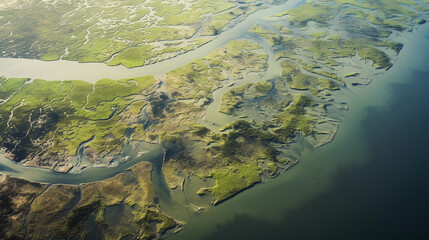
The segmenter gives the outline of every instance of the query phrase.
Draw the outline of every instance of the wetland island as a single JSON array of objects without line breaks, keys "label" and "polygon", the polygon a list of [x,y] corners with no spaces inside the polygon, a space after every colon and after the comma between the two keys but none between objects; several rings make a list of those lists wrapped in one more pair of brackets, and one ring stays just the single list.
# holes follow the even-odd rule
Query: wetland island
[{"label": "wetland island", "polygon": [[395,63],[402,49],[429,17],[429,0],[218,0],[85,0],[2,0],[0,8],[0,239],[168,239],[187,227],[189,221],[216,209],[219,205],[256,184],[272,181],[280,174],[289,174],[299,162],[304,149],[315,149],[330,143],[334,138],[354,95],[358,95],[387,72]]}]

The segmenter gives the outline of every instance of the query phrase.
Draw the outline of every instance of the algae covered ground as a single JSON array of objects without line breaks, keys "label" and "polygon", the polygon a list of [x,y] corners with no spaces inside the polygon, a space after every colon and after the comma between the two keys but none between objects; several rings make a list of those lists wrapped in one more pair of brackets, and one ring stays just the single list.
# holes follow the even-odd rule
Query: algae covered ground
[{"label": "algae covered ground", "polygon": [[29,1],[20,0],[4,2],[0,6],[0,57],[16,57],[33,58],[45,60],[56,60],[60,59],[84,62],[105,62],[111,65],[123,65],[127,67],[134,67],[152,63],[169,58],[194,49],[204,44],[227,28],[229,24],[239,21],[255,10],[268,5],[270,1],[229,1],[225,0],[213,2],[208,0],[164,1],[159,0],[143,1],[128,0],[124,1],[91,0],[85,1],[41,1],[35,0]]},{"label": "algae covered ground", "polygon": [[[141,162],[128,170],[106,181],[77,185],[52,185],[29,182],[21,179],[6,177],[0,186],[2,219],[0,223],[2,230],[0,237],[8,239],[50,239],[54,238],[69,239],[73,237],[86,238],[86,225],[94,224],[99,225],[98,231],[103,234],[105,239],[120,239],[125,236],[133,236],[139,239],[151,239],[176,226],[177,222],[163,213],[156,202],[157,196],[154,188],[150,180],[150,174],[152,170],[151,163]],[[119,205],[129,210],[118,216],[126,220],[126,225],[116,224],[105,215],[108,210]],[[93,219],[87,217],[92,213],[96,217]]]},{"label": "algae covered ground", "polygon": [[140,77],[131,79],[124,79],[116,81],[108,79],[104,79],[92,84],[81,81],[46,81],[38,79],[7,79],[2,83],[8,87],[2,87],[2,93],[7,94],[13,84],[17,91],[9,95],[1,106],[1,110],[2,144],[11,159],[15,161],[21,161],[25,160],[34,165],[48,167],[58,167],[67,165],[67,156],[77,155],[77,150],[82,143],[92,141],[86,145],[87,151],[93,153],[92,160],[117,153],[121,150],[122,141],[126,131],[140,128],[136,123],[136,119],[143,106],[145,92],[153,86],[155,82],[154,77]]},{"label": "algae covered ground", "polygon": [[[88,168],[117,166],[131,160],[130,151],[143,155],[139,144],[146,143],[159,144],[166,151],[161,166],[147,162],[141,162],[109,179],[95,182],[71,185],[38,183],[7,176],[1,182],[0,238],[47,239],[88,239],[94,236],[104,239],[152,239],[179,230],[184,223],[178,220],[183,218],[161,204],[177,202],[174,194],[196,188],[191,182],[196,177],[201,183],[189,198],[178,203],[199,213],[205,200],[214,206],[258,183],[268,181],[297,163],[300,156],[295,146],[304,144],[316,147],[328,143],[335,136],[338,120],[329,114],[347,110],[344,93],[369,82],[392,66],[410,31],[426,17],[429,9],[427,1],[388,0],[372,1],[313,0],[281,13],[267,15],[239,34],[237,38],[173,70],[154,76],[139,76],[121,79],[100,79],[94,83],[77,80],[53,81],[30,78],[0,78],[0,147],[5,157],[22,165],[48,169],[66,174],[76,174]],[[133,67],[151,64],[195,49],[224,33],[235,34],[233,27],[251,13],[284,1],[214,1],[196,0],[174,1],[108,1],[98,0],[58,2],[54,1],[16,1],[0,2],[0,56],[55,60],[61,59],[83,62],[96,62]],[[154,172],[158,166],[165,189],[156,182]]]}]

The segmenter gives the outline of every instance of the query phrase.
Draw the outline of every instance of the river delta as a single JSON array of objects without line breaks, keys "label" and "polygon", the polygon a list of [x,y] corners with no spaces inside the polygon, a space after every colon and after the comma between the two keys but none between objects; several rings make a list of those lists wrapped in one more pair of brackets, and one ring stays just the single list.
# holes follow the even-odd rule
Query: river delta
[{"label": "river delta", "polygon": [[[216,210],[214,206],[258,183],[270,181],[298,163],[305,149],[315,149],[332,141],[349,105],[350,95],[358,94],[392,67],[405,44],[412,38],[414,29],[423,24],[429,10],[428,1],[388,0],[250,1],[224,1],[214,4],[207,1],[180,1],[167,8],[168,1],[111,1],[105,6],[102,1],[86,1],[84,6],[71,0],[66,4],[55,1],[22,1],[17,0],[0,5],[2,30],[0,68],[0,139],[2,151],[0,158],[2,219],[0,223],[2,238],[47,239],[53,238],[76,239],[147,239],[172,237],[199,214]],[[32,11],[35,7],[44,9],[53,15],[39,16]],[[37,26],[29,26],[21,19],[21,15],[36,20]],[[103,17],[90,16],[93,11],[100,11]],[[54,29],[56,38],[49,38],[49,31]]]}]

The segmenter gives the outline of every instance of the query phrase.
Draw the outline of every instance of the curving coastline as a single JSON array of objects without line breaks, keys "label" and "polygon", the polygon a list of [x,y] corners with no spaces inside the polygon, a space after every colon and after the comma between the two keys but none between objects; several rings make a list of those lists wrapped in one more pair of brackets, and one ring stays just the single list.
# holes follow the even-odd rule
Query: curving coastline
[{"label": "curving coastline", "polygon": [[205,56],[214,50],[219,48],[231,41],[240,38],[247,33],[251,26],[259,22],[262,18],[292,9],[304,3],[307,0],[290,0],[285,3],[280,5],[276,5],[267,9],[259,10],[249,15],[244,20],[218,35],[211,41],[196,49],[177,56],[176,57],[145,66],[132,68],[127,68],[123,66],[109,66],[103,63],[80,63],[72,61],[61,60],[53,61],[47,61],[19,58],[0,58],[0,71],[1,75],[9,78],[25,77],[26,78],[35,78],[47,80],[81,80],[93,83],[103,78],[118,79],[137,77],[147,75],[158,75],[163,74],[183,66],[197,59]]},{"label": "curving coastline", "polygon": [[[278,149],[284,150],[281,160],[273,165],[267,164],[267,162],[257,159],[256,164],[247,164],[242,167],[232,163],[229,168],[223,169],[216,169],[217,172],[212,173],[202,171],[196,171],[192,168],[187,169],[186,167],[181,171],[177,171],[174,164],[177,160],[174,149],[181,146],[180,138],[170,135],[159,137],[163,145],[167,149],[158,149],[161,151],[153,156],[153,160],[157,163],[162,162],[167,159],[172,161],[163,162],[164,170],[168,170],[169,174],[164,178],[161,167],[154,166],[158,174],[154,176],[154,171],[151,171],[152,177],[151,181],[155,186],[162,210],[169,215],[174,217],[183,214],[183,209],[176,211],[167,208],[176,208],[180,205],[185,205],[188,209],[199,212],[206,208],[204,200],[198,204],[194,204],[196,199],[190,200],[188,197],[195,193],[194,188],[204,195],[208,191],[214,194],[217,190],[215,202],[221,202],[239,193],[248,186],[252,186],[259,181],[260,173],[257,172],[262,168],[263,180],[265,176],[277,176],[281,168],[287,169],[296,164],[302,153],[308,149],[324,145],[333,140],[337,130],[337,126],[336,121],[341,122],[344,115],[344,111],[348,111],[348,105],[351,95],[357,94],[361,91],[359,87],[359,82],[365,83],[365,77],[371,77],[372,74],[380,76],[385,71],[378,69],[372,70],[374,63],[367,59],[361,66],[361,70],[369,70],[366,76],[359,76],[363,79],[358,79],[358,83],[354,84],[357,80],[356,75],[350,79],[346,79],[347,85],[352,87],[346,87],[332,85],[332,92],[328,92],[327,88],[316,90],[310,93],[314,95],[306,94],[307,98],[301,97],[302,92],[310,89],[299,89],[303,86],[296,85],[288,89],[288,93],[294,98],[290,98],[287,106],[282,108],[287,113],[298,110],[305,111],[303,115],[308,114],[314,118],[311,120],[303,119],[301,115],[295,115],[296,119],[303,121],[305,124],[301,130],[293,140],[288,140],[286,148],[279,145],[274,146]],[[318,84],[323,81],[326,82],[328,78],[320,77],[323,75],[310,72],[304,67],[305,65],[295,60],[294,56],[279,57],[272,51],[266,50],[274,46],[269,46],[266,35],[254,36],[245,35],[247,36],[238,36],[242,39],[250,40],[250,42],[257,43],[264,48],[268,54],[268,60],[267,73],[252,76],[248,72],[244,71],[239,74],[244,76],[234,79],[230,77],[230,81],[225,81],[220,85],[213,85],[216,90],[207,93],[209,97],[203,102],[198,101],[199,108],[205,108],[205,111],[198,110],[197,116],[204,116],[206,119],[197,123],[204,125],[213,132],[213,133],[200,126],[194,126],[196,130],[192,128],[185,130],[192,134],[184,136],[192,151],[199,148],[203,148],[203,144],[198,144],[192,145],[196,135],[202,137],[208,142],[206,133],[215,134],[219,130],[224,137],[230,135],[236,134],[237,132],[252,135],[261,129],[249,128],[244,122],[249,120],[255,126],[259,125],[254,122],[260,123],[261,119],[266,119],[273,121],[276,115],[265,114],[259,118],[255,117],[259,112],[246,112],[238,104],[236,115],[228,116],[217,111],[218,106],[223,103],[222,93],[236,89],[249,83],[252,89],[242,92],[240,97],[243,102],[251,104],[258,104],[265,99],[269,99],[277,94],[284,94],[285,90],[277,89],[277,85],[282,82],[275,77],[288,77],[282,73],[288,67],[293,69],[293,64],[298,65],[298,68],[294,70],[297,74],[312,75],[314,81]],[[76,175],[80,175],[82,177],[72,178],[66,178],[64,183],[71,184],[79,184],[79,181],[87,181],[84,173],[94,173],[92,177],[99,180],[110,179],[119,173],[136,163],[150,159],[155,150],[149,149],[147,153],[126,162],[117,167],[107,168],[89,168]],[[172,77],[178,77],[168,72],[167,76],[162,75],[157,79],[159,88],[155,88],[155,93],[160,95],[153,95],[160,99],[160,105],[166,105],[165,100],[173,97],[163,92],[170,90]],[[225,187],[225,182],[220,182],[225,179],[234,179],[242,172],[248,172],[253,176],[257,176],[258,180],[248,178],[245,186],[240,186],[242,189],[233,189],[229,192],[222,192]],[[266,92],[257,92],[258,96],[254,91],[256,87],[252,84],[266,80],[265,86],[271,84],[273,90]],[[179,98],[175,101],[169,101],[178,106],[179,111],[194,103],[192,99]],[[158,121],[163,121],[162,117],[156,116],[156,105],[151,105],[149,109],[151,117]],[[306,134],[304,129],[308,129],[308,123],[317,120],[313,134]],[[5,171],[15,172],[17,175],[25,170],[10,164]],[[171,203],[172,195],[178,192],[183,192],[183,198],[174,203]],[[344,65],[336,67],[341,74],[346,75],[353,69],[346,69]],[[216,142],[209,142],[203,150],[208,150],[212,147],[216,148]],[[225,116],[229,120],[213,125],[213,120],[218,120]],[[180,188],[176,186],[174,190],[168,190],[167,185],[173,188],[177,180],[180,180]],[[218,181],[216,185],[211,185],[206,182],[206,178]],[[165,111],[167,116],[174,116],[174,111],[168,108]],[[193,159],[185,155],[180,155],[181,158],[191,161]],[[352,59],[350,65],[354,65],[361,59]],[[319,138],[321,134],[330,134],[327,138],[323,139]],[[301,101],[304,107],[296,107],[295,103]],[[191,177],[201,178],[203,182],[194,181]],[[209,61],[214,61],[208,57],[209,60],[204,59],[205,63],[210,66]],[[200,63],[197,58],[193,58],[193,64]],[[270,110],[270,104],[265,104],[265,110]],[[98,174],[99,169],[101,171],[107,170],[106,174]],[[404,34],[399,37],[406,37],[410,37],[412,34]],[[392,58],[396,58],[393,52],[388,52]],[[315,98],[322,96],[321,100],[317,100],[312,102]],[[211,118],[207,113],[216,113]],[[271,131],[277,130],[267,125]],[[220,128],[226,123],[231,125]],[[224,142],[221,147],[228,146]],[[288,118],[284,118],[283,121],[287,122]],[[315,27],[310,25],[309,30]],[[267,155],[263,155],[262,158],[267,158]],[[183,70],[184,65],[178,70]],[[389,40],[395,40],[394,36]],[[179,120],[179,126],[183,122]],[[126,168],[126,164],[132,164]],[[188,192],[191,188],[194,192]],[[124,172],[125,176],[129,170]],[[161,146],[153,145],[156,148]],[[182,120],[186,123],[186,118]],[[151,137],[146,134],[146,138]],[[240,119],[246,119],[242,122]],[[98,212],[104,212],[104,209]],[[317,95],[319,93],[324,95]]]}]

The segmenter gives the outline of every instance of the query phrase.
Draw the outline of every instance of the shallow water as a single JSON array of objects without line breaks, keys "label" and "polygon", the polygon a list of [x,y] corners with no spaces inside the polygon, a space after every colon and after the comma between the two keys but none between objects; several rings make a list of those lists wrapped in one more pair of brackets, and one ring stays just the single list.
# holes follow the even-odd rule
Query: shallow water
[{"label": "shallow water", "polygon": [[[287,238],[298,239],[338,237],[349,239],[356,235],[356,239],[368,238],[368,233],[383,238],[387,232],[409,233],[418,232],[418,226],[429,226],[428,222],[420,221],[421,216],[428,216],[428,209],[420,207],[429,200],[423,193],[429,171],[427,165],[422,164],[421,156],[427,155],[424,136],[427,131],[424,124],[429,121],[423,114],[429,109],[423,109],[422,101],[429,103],[424,95],[413,94],[418,90],[428,89],[427,82],[413,83],[412,79],[427,78],[429,73],[417,74],[415,70],[427,71],[429,59],[421,49],[428,49],[429,45],[423,38],[420,31],[413,42],[408,43],[401,54],[400,59],[386,76],[362,91],[362,95],[353,100],[351,109],[334,142],[313,152],[307,151],[300,164],[271,182],[252,188],[225,202],[199,217],[194,217],[183,231],[172,238],[181,239],[228,239]],[[161,74],[201,57],[231,40],[241,38],[247,29],[263,17],[286,9],[272,8],[254,13],[244,22],[203,47],[173,59],[142,68],[128,69],[121,67],[108,67],[103,64],[83,64],[65,61],[48,62],[22,59],[0,59],[0,73],[10,77],[30,77],[51,80],[80,79],[92,82],[105,77],[114,79],[152,74]],[[116,168],[92,168],[76,175],[55,173],[49,170],[21,167],[0,156],[0,170],[12,176],[24,177],[29,180],[53,183],[80,183],[101,180],[111,177],[142,160],[131,161]],[[163,199],[169,199],[170,195],[160,171],[157,167],[152,177],[163,207]],[[159,161],[162,157],[164,151],[160,148],[145,155],[148,161]],[[412,128],[399,131],[404,122],[410,123]],[[395,222],[391,219],[408,219],[407,224],[402,221]],[[398,115],[397,109],[410,112]],[[411,94],[407,97],[403,95],[407,90]],[[394,100],[393,96],[406,98]],[[304,1],[288,1],[297,4]],[[424,32],[428,33],[428,27],[424,26]],[[413,144],[423,144],[414,148]],[[399,84],[393,87],[392,82]],[[398,121],[388,123],[393,119]],[[410,226],[417,226],[414,230]]]},{"label": "shallow water", "polygon": [[261,21],[262,18],[276,14],[296,7],[305,2],[307,0],[290,0],[283,4],[275,6],[252,13],[247,18],[230,29],[220,34],[212,41],[194,50],[170,59],[146,66],[129,69],[122,66],[108,66],[102,63],[81,63],[62,60],[49,62],[45,61],[29,59],[5,58],[0,58],[0,75],[10,78],[22,77],[37,78],[48,80],[82,80],[90,82],[94,82],[103,78],[118,79],[142,76],[147,75],[156,75],[163,74],[187,64],[197,59],[205,56],[214,50],[226,44],[230,41],[238,39],[247,34],[251,26]]},{"label": "shallow water", "polygon": [[[255,24],[261,21],[262,18],[276,14],[296,7],[305,2],[305,0],[289,0],[286,3],[258,11],[251,14],[243,21],[226,31],[217,36],[213,41],[199,48],[171,59],[154,64],[146,66],[129,69],[122,66],[112,67],[102,63],[81,63],[62,60],[49,62],[45,61],[29,59],[7,58],[0,58],[0,76],[9,77],[18,77],[39,78],[47,80],[84,80],[90,82],[94,82],[103,78],[119,79],[123,78],[150,75],[163,74],[175,69],[204,56],[216,49],[226,44],[230,41],[238,39],[248,35],[248,30]],[[114,176],[140,161],[144,161],[157,162],[157,165],[161,166],[163,153],[161,147],[152,146],[153,152],[147,153],[141,158],[135,158],[117,167],[105,168],[87,168],[83,172],[76,174],[63,174],[44,169],[32,168],[27,168],[10,161],[0,154],[0,171],[5,173],[11,176],[24,178],[31,181],[37,181],[56,184],[62,183],[75,184],[103,180]],[[168,201],[169,195],[168,189],[164,188],[166,184],[159,166],[157,171],[155,171],[153,178],[156,187],[163,187],[163,189],[157,189],[161,199],[164,195]],[[220,96],[215,102],[220,102]],[[220,113],[215,116],[220,117]]]},{"label": "shallow water", "polygon": [[115,176],[130,167],[142,161],[150,161],[154,166],[155,172],[159,172],[161,168],[163,160],[164,150],[161,146],[155,144],[143,143],[139,150],[146,153],[142,154],[141,156],[133,156],[133,153],[130,153],[130,160],[116,167],[94,167],[88,168],[77,174],[68,174],[55,172],[51,170],[34,167],[25,167],[15,162],[9,160],[2,155],[0,155],[0,171],[10,176],[14,177],[23,178],[30,181],[34,181],[53,184],[76,184],[85,183],[104,180]]},{"label": "shallow water", "polygon": [[364,87],[352,99],[350,107],[333,142],[314,151],[306,151],[299,164],[286,173],[265,184],[256,186],[213,208],[208,212],[192,219],[184,229],[170,239],[375,239],[429,239],[429,214],[427,186],[429,182],[428,142],[429,102],[429,51],[429,25],[424,25],[419,28],[412,39],[408,41],[394,66],[382,77],[375,80],[369,87]]}]

